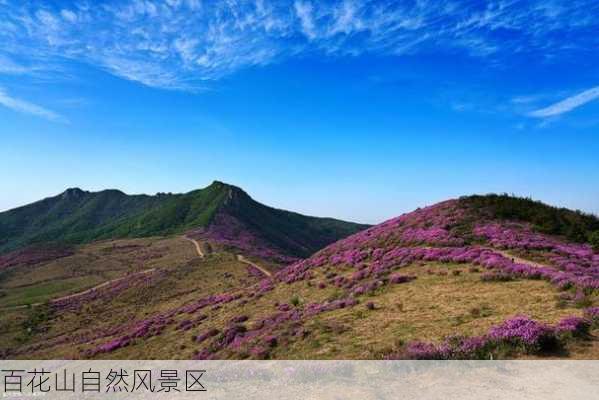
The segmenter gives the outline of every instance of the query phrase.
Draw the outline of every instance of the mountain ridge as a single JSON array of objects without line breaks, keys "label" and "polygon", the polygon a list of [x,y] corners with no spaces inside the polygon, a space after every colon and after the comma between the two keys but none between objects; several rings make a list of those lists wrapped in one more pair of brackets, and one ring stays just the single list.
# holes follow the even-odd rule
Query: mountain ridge
[{"label": "mountain ridge", "polygon": [[217,214],[232,215],[236,220],[241,221],[240,227],[251,230],[252,235],[258,238],[263,247],[274,246],[280,255],[296,258],[308,256],[318,248],[368,226],[327,218],[312,217],[266,206],[254,200],[242,188],[219,181],[215,181],[207,187],[180,194],[165,193],[128,195],[118,189],[110,189],[94,192],[87,191],[80,188],[69,188],[57,195],[20,207],[0,213],[0,254],[41,243],[80,244],[109,239],[175,235],[209,228]]}]

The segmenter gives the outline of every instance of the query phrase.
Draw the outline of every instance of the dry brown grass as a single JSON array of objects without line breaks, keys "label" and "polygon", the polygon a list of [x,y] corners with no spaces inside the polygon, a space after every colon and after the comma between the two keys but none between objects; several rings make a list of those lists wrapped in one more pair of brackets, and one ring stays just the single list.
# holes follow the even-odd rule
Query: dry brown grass
[{"label": "dry brown grass", "polygon": [[[358,297],[361,303],[354,307],[324,313],[307,320],[303,326],[310,332],[306,338],[290,338],[273,350],[272,357],[280,359],[373,359],[394,350],[403,343],[414,340],[438,341],[452,334],[477,335],[486,332],[489,327],[517,314],[524,314],[536,319],[552,323],[566,315],[580,315],[581,310],[557,305],[556,297],[559,292],[547,282],[534,280],[519,280],[507,282],[481,282],[479,272],[473,272],[468,265],[426,264],[401,268],[402,273],[418,276],[416,280],[407,283],[383,287],[373,294]],[[195,259],[172,270],[168,279],[150,288],[144,293],[135,292],[123,294],[109,304],[90,305],[87,320],[76,314],[64,315],[52,333],[83,332],[99,327],[141,318],[174,308],[213,293],[218,293],[250,284],[244,265],[237,261],[234,254],[211,254],[204,259]],[[249,328],[259,320],[276,312],[276,303],[289,303],[295,297],[301,305],[312,302],[320,303],[344,295],[342,290],[329,285],[324,289],[319,289],[316,284],[324,279],[325,269],[318,269],[312,286],[304,281],[289,285],[281,284],[261,298],[242,305],[237,301],[225,305],[217,311],[203,310],[209,317],[197,328],[184,332],[167,329],[161,336],[144,340],[104,356],[111,359],[188,359],[193,357],[193,352],[204,347],[193,342],[191,337],[214,327],[222,329],[233,316],[246,315],[251,318],[245,323]],[[82,349],[94,347],[105,340],[76,347],[66,345],[41,351],[27,357],[51,358],[77,357]],[[599,357],[598,348],[592,343],[572,348],[572,358]],[[351,269],[329,268],[347,276],[352,273]],[[243,357],[243,353],[222,353],[221,356]],[[372,301],[375,305],[375,310],[367,310],[366,303]],[[280,326],[276,332],[285,332],[289,326]],[[190,317],[181,315],[178,320]]]},{"label": "dry brown grass", "polygon": [[[304,358],[373,358],[392,350],[401,343],[414,340],[437,341],[451,334],[476,335],[485,333],[490,327],[514,315],[523,314],[542,321],[555,322],[566,315],[581,315],[580,310],[572,308],[558,308],[556,304],[556,290],[544,281],[526,280],[507,282],[481,282],[478,273],[471,273],[463,266],[435,265],[436,270],[452,270],[457,268],[463,271],[460,275],[430,275],[420,266],[413,266],[403,269],[404,273],[419,276],[416,280],[408,283],[392,286],[375,296],[363,298],[364,302],[372,301],[377,308],[371,311],[362,305],[349,309],[343,309],[325,314],[306,326],[314,331],[314,340],[321,345],[315,346],[298,343],[281,355],[287,358],[300,353]],[[349,327],[346,331],[336,334],[322,334],[320,326],[333,323]]]},{"label": "dry brown grass", "polygon": [[109,280],[120,278],[127,274],[155,268],[162,269],[172,269],[195,258],[196,256],[193,246],[188,242],[180,238],[145,238],[99,242],[79,247],[73,255],[48,262],[27,266],[15,266],[11,274],[0,285],[0,291],[4,291],[7,295],[0,298],[0,308],[41,302],[86,290]]}]

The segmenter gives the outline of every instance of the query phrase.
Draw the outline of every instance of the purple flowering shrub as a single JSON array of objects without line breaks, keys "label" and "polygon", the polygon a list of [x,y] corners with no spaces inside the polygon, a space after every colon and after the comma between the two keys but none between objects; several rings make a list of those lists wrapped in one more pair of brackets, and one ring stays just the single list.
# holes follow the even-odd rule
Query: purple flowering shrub
[{"label": "purple flowering shrub", "polygon": [[130,274],[107,285],[99,289],[93,289],[71,296],[67,296],[60,299],[51,301],[52,308],[56,311],[78,311],[82,306],[94,301],[103,301],[108,302],[116,296],[128,290],[139,290],[145,287],[153,285],[165,278],[166,274],[162,271],[154,271],[151,273],[140,272]]},{"label": "purple flowering shrub", "polygon": [[510,344],[522,349],[526,352],[537,352],[544,349],[548,349],[555,344],[555,339],[554,330],[546,324],[543,324],[523,316],[517,316],[502,323],[502,324],[492,327],[488,334],[488,339],[501,343],[501,342]]},{"label": "purple flowering shrub", "polygon": [[393,354],[386,357],[388,359],[392,359],[401,358],[419,360],[437,360],[460,359],[476,359],[485,358],[490,346],[488,340],[483,336],[470,337],[452,336],[445,339],[442,343],[438,344],[429,343],[417,341],[409,343],[403,351],[397,354]]},{"label": "purple flowering shrub", "polygon": [[406,283],[416,279],[416,277],[412,276],[405,275],[397,273],[396,273],[389,275],[389,282],[395,284]]},{"label": "purple flowering shrub", "polygon": [[284,251],[274,247],[274,246],[263,239],[251,233],[253,231],[247,228],[244,224],[234,217],[225,213],[218,212],[214,217],[213,222],[206,228],[195,232],[191,235],[196,239],[215,243],[228,248],[233,248],[248,256],[271,260],[281,264],[290,264],[298,259],[285,255]]},{"label": "purple flowering shrub", "polygon": [[[205,314],[197,314],[201,310],[210,307],[219,306],[223,304],[229,303],[242,297],[242,293],[223,293],[209,296],[197,301],[156,315],[143,320],[133,322],[116,327],[105,333],[100,334],[95,338],[86,338],[87,342],[111,336],[115,337],[108,342],[103,343],[90,350],[83,351],[86,357],[92,357],[99,353],[111,352],[115,350],[128,345],[136,339],[146,339],[153,336],[160,336],[168,326],[173,326],[173,330],[184,331],[188,331],[203,323],[209,317]],[[175,317],[181,315],[187,315],[191,316],[176,322]],[[243,319],[244,316],[239,316],[235,318]],[[196,338],[197,341],[203,336],[201,335]]]},{"label": "purple flowering shrub", "polygon": [[263,279],[264,277],[264,273],[257,268],[252,265],[247,265],[246,268],[247,271],[249,276],[260,279]]},{"label": "purple flowering shrub", "polygon": [[558,334],[568,334],[577,337],[586,337],[589,333],[591,326],[591,322],[589,319],[581,317],[571,316],[572,317],[567,317],[560,320],[555,329]]},{"label": "purple flowering shrub", "polygon": [[51,245],[35,245],[25,248],[0,255],[0,271],[19,265],[32,265],[53,260],[75,254],[72,248],[67,246]]},{"label": "purple flowering shrub", "polygon": [[[599,256],[588,245],[568,243],[550,236],[536,233],[526,224],[501,223],[479,221],[470,233],[483,241],[482,245],[465,245],[468,232],[462,232],[458,229],[468,217],[468,211],[459,207],[459,202],[451,200],[403,215],[353,235],[329,246],[308,259],[293,264],[277,273],[277,281],[291,283],[311,278],[310,269],[326,266],[342,267],[347,265],[357,271],[347,282],[346,277],[328,281],[337,286],[343,286],[369,278],[379,278],[395,269],[417,262],[468,263],[488,269],[492,273],[482,276],[486,280],[541,279],[549,281],[560,289],[577,288],[592,291],[599,288]],[[485,245],[501,249],[524,251],[540,251],[547,262],[542,265],[514,262],[512,258],[489,249]]]},{"label": "purple flowering shrub", "polygon": [[575,317],[567,317],[561,320],[554,326],[541,323],[524,316],[517,316],[503,322],[499,325],[491,327],[486,335],[469,337],[459,336],[450,336],[440,343],[431,343],[416,341],[406,344],[400,351],[389,354],[384,358],[391,359],[421,359],[426,360],[473,359],[487,359],[498,354],[531,353],[549,352],[560,349],[566,341],[576,337],[583,338],[588,334],[590,322],[587,318]]},{"label": "purple flowering shrub", "polygon": [[592,329],[593,328],[599,328],[599,307],[591,307],[584,310],[584,316],[590,321]]},{"label": "purple flowering shrub", "polygon": [[[333,244],[317,254],[325,255],[340,254],[348,250],[385,248],[390,243],[407,245],[414,244],[427,244],[445,246],[463,245],[463,240],[451,232],[451,227],[457,224],[464,218],[465,210],[458,207],[458,200],[449,200],[432,206],[419,209],[357,233]],[[372,257],[377,260],[379,255],[375,249]],[[321,266],[325,262],[321,259]]]},{"label": "purple flowering shrub", "polygon": [[589,290],[599,289],[599,254],[595,253],[590,245],[586,244],[568,243],[556,238],[546,235],[533,232],[531,226],[524,224],[507,224],[491,223],[477,226],[474,230],[475,234],[486,239],[491,246],[502,249],[531,250],[541,251],[555,270],[562,272],[553,277],[552,281],[559,286],[566,288],[574,286]]},{"label": "purple flowering shrub", "polygon": [[211,337],[215,336],[221,332],[218,329],[214,328],[212,328],[205,332],[195,338],[195,340],[197,343],[201,343],[205,341],[207,339]]},{"label": "purple flowering shrub", "polygon": [[349,278],[337,275],[328,279],[329,283],[339,287],[357,287],[357,283],[366,279],[381,278],[398,268],[420,262],[467,263],[487,269],[489,273],[483,275],[480,279],[494,281],[505,281],[515,279],[545,279],[560,289],[578,288],[589,292],[599,288],[599,267],[580,267],[571,262],[562,268],[558,265],[537,265],[530,263],[520,263],[503,254],[481,246],[441,247],[405,247],[400,245],[383,248],[343,250],[339,253],[328,254],[331,250],[327,248],[312,258],[300,261],[278,272],[275,276],[276,281],[291,283],[313,278],[311,270],[324,265],[353,267],[356,271]]},{"label": "purple flowering shrub", "polygon": [[[339,309],[352,307],[358,304],[358,300],[351,298],[346,298],[319,303],[312,303],[302,306],[292,307],[288,304],[278,304],[274,313],[258,321],[250,326],[246,326],[236,323],[237,319],[231,320],[228,326],[221,332],[209,331],[197,337],[196,342],[204,342],[212,338],[211,342],[203,349],[197,353],[196,358],[207,359],[215,358],[218,352],[220,358],[225,354],[244,354],[249,357],[261,359],[268,358],[272,349],[289,340],[289,336],[303,338],[306,332],[302,325],[309,318],[318,314]],[[285,335],[281,334],[280,329],[284,327],[292,327],[285,330]]]}]

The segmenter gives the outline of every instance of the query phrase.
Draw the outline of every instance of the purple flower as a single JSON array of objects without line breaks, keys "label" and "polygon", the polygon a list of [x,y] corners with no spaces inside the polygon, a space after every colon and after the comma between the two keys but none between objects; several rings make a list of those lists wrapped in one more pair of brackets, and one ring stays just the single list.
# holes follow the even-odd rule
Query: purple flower
[{"label": "purple flower", "polygon": [[571,317],[567,317],[560,320],[556,327],[556,331],[559,333],[569,333],[575,336],[585,336],[589,331],[591,323],[588,319],[580,317],[572,316]]},{"label": "purple flower", "polygon": [[586,308],[584,311],[584,315],[590,320],[592,321],[599,322],[599,307],[589,307],[591,308]]},{"label": "purple flower", "polygon": [[269,335],[264,338],[264,343],[270,347],[274,347],[277,345],[278,341],[277,337],[273,335]]},{"label": "purple flower", "polygon": [[268,357],[269,352],[267,348],[257,345],[259,346],[255,346],[250,349],[250,354],[253,358],[258,359],[264,359]]},{"label": "purple flower", "polygon": [[443,358],[440,349],[435,345],[430,343],[420,342],[412,342],[407,345],[406,352],[407,358],[412,359],[420,360],[429,359],[427,360],[441,359]]},{"label": "purple flower", "polygon": [[551,328],[546,325],[533,320],[524,316],[517,316],[503,322],[502,324],[491,328],[489,332],[489,338],[499,341],[506,341],[521,344],[529,349],[537,348],[543,345],[546,339],[549,339],[552,333]]},{"label": "purple flower", "polygon": [[394,284],[397,284],[409,282],[417,278],[414,278],[416,277],[406,275],[398,274],[391,274],[389,278],[389,281]]},{"label": "purple flower", "polygon": [[220,331],[217,329],[213,328],[209,330],[198,336],[197,335],[196,342],[199,343],[200,343],[211,337],[216,336]]},{"label": "purple flower", "polygon": [[241,323],[246,321],[250,318],[249,317],[245,315],[241,315],[239,316],[234,317],[229,321],[232,323]]}]

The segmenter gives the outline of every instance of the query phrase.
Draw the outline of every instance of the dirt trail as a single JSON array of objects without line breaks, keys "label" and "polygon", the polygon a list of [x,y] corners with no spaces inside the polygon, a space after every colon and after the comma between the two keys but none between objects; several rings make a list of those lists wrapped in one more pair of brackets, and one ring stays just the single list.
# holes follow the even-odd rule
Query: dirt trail
[{"label": "dirt trail", "polygon": [[514,261],[515,263],[524,264],[531,266],[536,268],[547,267],[547,265],[524,259],[511,254],[508,252],[504,250],[498,249],[497,248],[485,247],[486,249],[491,250],[497,253],[502,255],[507,258]]},{"label": "dirt trail", "polygon": [[[52,303],[67,300],[78,297],[103,288],[109,285],[127,278],[131,275],[110,280],[98,285],[80,292],[65,296],[48,300]],[[259,270],[268,277],[271,278],[272,276],[271,272],[260,266],[248,260],[241,255],[237,255],[238,261],[252,266]],[[200,243],[196,240],[186,236],[183,236],[184,239],[193,243],[199,257],[204,258],[205,255],[201,248]],[[13,310],[26,308],[30,306],[38,306],[45,303],[32,303],[34,304],[26,305],[11,306],[0,308],[1,309],[9,309]],[[147,274],[155,271],[157,269],[155,268],[150,269],[135,273],[136,274]]]},{"label": "dirt trail", "polygon": [[[237,256],[237,260],[241,262],[249,265],[259,270],[265,275],[270,278],[272,278],[272,273],[263,267],[247,259],[243,255],[239,254]],[[187,236],[184,236],[183,238],[193,243],[199,256],[203,259],[205,256],[198,241]]]},{"label": "dirt trail", "polygon": [[[102,283],[86,290],[72,294],[56,298],[50,299],[49,302],[54,303],[61,301],[67,300],[81,296],[97,290],[107,286],[114,283],[118,282],[131,277],[131,275],[145,275],[153,272],[157,269],[155,268],[150,269],[138,272],[118,278],[113,279]],[[25,305],[11,306],[5,307],[2,309],[21,309],[26,308],[30,306],[39,306],[45,303],[33,303],[29,305]]]},{"label": "dirt trail", "polygon": [[118,278],[110,280],[91,288],[84,291],[69,295],[57,298],[50,300],[50,302],[57,302],[74,298],[84,295],[102,288],[111,284],[131,277],[131,275],[145,275],[153,272],[157,269],[155,268],[150,269],[138,272]]},{"label": "dirt trail", "polygon": [[183,237],[183,238],[188,241],[192,242],[195,246],[196,251],[199,257],[204,258],[205,256],[198,241],[195,240],[186,236]]},{"label": "dirt trail", "polygon": [[266,269],[249,260],[248,260],[242,255],[237,255],[237,259],[241,262],[249,265],[259,270],[268,277],[272,279],[272,273]]}]

